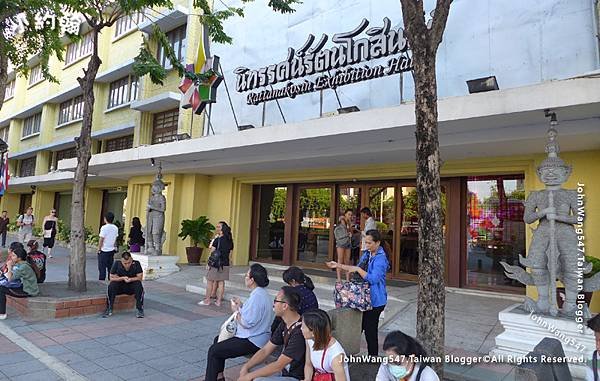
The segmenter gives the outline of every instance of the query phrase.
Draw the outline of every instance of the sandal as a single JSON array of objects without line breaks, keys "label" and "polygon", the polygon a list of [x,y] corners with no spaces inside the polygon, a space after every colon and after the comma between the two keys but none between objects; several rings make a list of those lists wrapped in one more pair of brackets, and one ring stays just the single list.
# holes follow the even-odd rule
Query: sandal
[{"label": "sandal", "polygon": [[201,306],[210,306],[211,304],[210,300],[207,304],[207,302],[204,301],[206,300],[203,300],[197,303],[197,304]]}]

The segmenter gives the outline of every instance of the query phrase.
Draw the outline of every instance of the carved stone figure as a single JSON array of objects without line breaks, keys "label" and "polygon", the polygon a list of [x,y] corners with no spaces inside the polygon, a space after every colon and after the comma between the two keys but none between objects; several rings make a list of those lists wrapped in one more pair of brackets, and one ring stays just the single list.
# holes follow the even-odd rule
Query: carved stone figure
[{"label": "carved stone figure", "polygon": [[[551,127],[548,132],[548,142],[545,150],[548,154],[547,158],[537,167],[537,175],[545,185],[545,189],[531,192],[525,203],[524,220],[528,225],[538,221],[539,223],[533,234],[527,257],[520,256],[520,264],[530,269],[528,274],[522,267],[509,265],[501,261],[508,277],[527,285],[535,285],[539,294],[537,302],[527,297],[524,306],[528,311],[555,316],[559,313],[556,301],[556,280],[561,280],[565,287],[565,299],[561,313],[566,316],[574,316],[577,308],[577,296],[580,291],[592,291],[600,288],[600,279],[596,276],[583,280],[583,274],[590,273],[592,266],[585,261],[583,254],[578,252],[578,239],[574,226],[577,222],[577,191],[561,188],[573,170],[558,155],[560,151],[557,139],[557,131]],[[589,310],[584,313],[589,316]]]},{"label": "carved stone figure", "polygon": [[151,195],[148,202],[147,209],[147,224],[145,233],[146,245],[146,255],[162,255],[162,246],[166,238],[166,232],[164,232],[164,223],[165,219],[164,215],[166,207],[166,199],[162,192],[165,188],[165,185],[162,181],[161,167],[159,163],[159,169],[151,189]]}]

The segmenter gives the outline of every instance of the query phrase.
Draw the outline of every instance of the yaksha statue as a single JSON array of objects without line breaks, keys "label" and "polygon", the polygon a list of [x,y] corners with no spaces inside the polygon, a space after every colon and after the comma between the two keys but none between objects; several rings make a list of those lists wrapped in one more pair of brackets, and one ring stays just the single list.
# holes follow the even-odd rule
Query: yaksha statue
[{"label": "yaksha statue", "polygon": [[[574,226],[577,222],[577,191],[560,187],[568,180],[572,170],[558,155],[560,151],[557,139],[557,131],[550,127],[546,147],[547,157],[537,168],[538,178],[545,184],[545,189],[531,192],[525,202],[524,221],[528,224],[540,222],[534,232],[527,256],[520,256],[520,264],[530,269],[528,274],[522,267],[501,262],[505,269],[508,277],[527,285],[535,285],[539,294],[537,302],[527,297],[524,306],[528,311],[555,316],[559,313],[556,297],[556,282],[558,278],[565,285],[565,298],[561,313],[566,316],[575,316],[578,293],[598,289],[599,281],[596,276],[585,280],[583,275],[591,271],[592,265],[586,262],[583,253],[578,252],[578,240]],[[589,312],[585,306],[584,314],[589,316]]]},{"label": "yaksha statue", "polygon": [[164,231],[164,223],[165,219],[164,215],[166,207],[166,199],[162,192],[165,188],[165,184],[162,181],[161,168],[159,164],[159,169],[151,188],[151,195],[149,199],[147,207],[146,246],[146,255],[162,255],[162,246],[166,238],[166,234]]}]

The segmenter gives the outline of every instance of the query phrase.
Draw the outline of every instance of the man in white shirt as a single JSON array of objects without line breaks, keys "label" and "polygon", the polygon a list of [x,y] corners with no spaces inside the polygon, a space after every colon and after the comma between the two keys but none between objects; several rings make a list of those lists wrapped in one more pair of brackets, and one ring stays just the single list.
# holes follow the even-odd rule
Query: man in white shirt
[{"label": "man in white shirt", "polygon": [[17,220],[17,225],[19,229],[18,233],[20,242],[25,244],[32,239],[33,235],[33,227],[35,224],[35,218],[33,214],[33,209],[30,205],[27,209],[25,214],[19,216]]},{"label": "man in white shirt", "polygon": [[362,232],[362,251],[366,250],[365,241],[366,233],[370,230],[377,230],[377,226],[375,220],[373,219],[371,210],[367,207],[363,207],[360,211],[361,217],[361,219],[365,220],[364,230]]},{"label": "man in white shirt", "polygon": [[113,224],[114,218],[114,214],[111,212],[107,212],[104,218],[105,224],[101,227],[99,237],[100,235],[99,243],[98,258],[99,280],[103,281],[106,279],[106,275],[111,269],[113,265],[113,258],[117,249],[116,242],[118,234],[118,230],[117,226]]}]

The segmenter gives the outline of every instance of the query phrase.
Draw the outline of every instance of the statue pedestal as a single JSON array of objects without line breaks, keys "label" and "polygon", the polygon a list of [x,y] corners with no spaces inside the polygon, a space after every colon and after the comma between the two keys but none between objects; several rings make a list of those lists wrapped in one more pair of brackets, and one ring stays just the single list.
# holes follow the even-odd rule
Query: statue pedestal
[{"label": "statue pedestal", "polygon": [[160,278],[181,270],[179,268],[176,264],[178,260],[178,256],[173,256],[163,255],[159,256],[131,253],[133,259],[139,261],[144,272],[144,280],[150,280]]},{"label": "statue pedestal", "polygon": [[[595,347],[595,339],[593,331],[584,326],[583,334],[579,333],[578,326],[574,318],[556,317],[535,314],[531,314],[519,308],[521,304],[516,304],[507,308],[499,313],[499,319],[505,331],[495,338],[496,347],[490,351],[490,355],[501,356],[526,356],[545,337],[555,338],[561,342],[566,358],[583,357],[584,361],[590,360]],[[569,368],[573,377],[585,379],[586,371],[585,363],[569,363]]]}]

